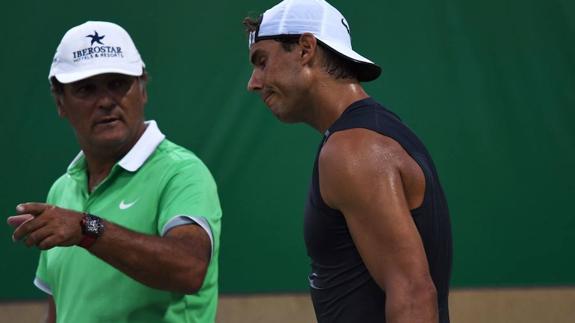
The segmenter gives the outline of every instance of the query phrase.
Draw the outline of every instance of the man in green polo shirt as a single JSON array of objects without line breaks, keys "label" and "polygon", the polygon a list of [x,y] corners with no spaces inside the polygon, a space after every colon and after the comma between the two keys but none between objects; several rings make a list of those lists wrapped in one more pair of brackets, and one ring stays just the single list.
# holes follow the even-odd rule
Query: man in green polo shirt
[{"label": "man in green polo shirt", "polygon": [[154,121],[144,121],[144,107],[147,101],[145,66],[128,33],[121,26],[106,22],[87,22],[69,30],[64,36],[55,54],[49,76],[59,115],[68,120],[74,130],[82,151],[69,165],[66,173],[53,184],[46,203],[21,203],[16,208],[17,214],[7,220],[14,228],[13,239],[42,250],[34,284],[49,295],[48,322],[214,322],[217,304],[217,288],[221,211],[215,182],[206,166],[191,152],[167,140]]}]

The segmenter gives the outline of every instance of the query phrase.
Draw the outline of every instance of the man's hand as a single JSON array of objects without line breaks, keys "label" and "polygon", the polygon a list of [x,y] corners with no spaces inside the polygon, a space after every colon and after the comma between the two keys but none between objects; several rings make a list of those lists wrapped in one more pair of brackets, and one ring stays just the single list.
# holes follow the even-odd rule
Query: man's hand
[{"label": "man's hand", "polygon": [[27,246],[36,246],[40,249],[45,250],[57,246],[69,246],[78,244],[83,238],[81,227],[81,222],[84,214],[78,212],[42,203],[24,203],[17,206],[17,215],[9,217],[7,222],[16,229],[13,234],[13,241],[24,240]]}]

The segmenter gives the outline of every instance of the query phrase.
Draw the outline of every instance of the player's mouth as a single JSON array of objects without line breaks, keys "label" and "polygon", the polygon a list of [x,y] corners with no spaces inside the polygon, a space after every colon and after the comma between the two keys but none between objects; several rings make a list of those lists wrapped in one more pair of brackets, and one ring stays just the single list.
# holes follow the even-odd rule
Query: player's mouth
[{"label": "player's mouth", "polygon": [[271,105],[271,98],[273,94],[273,92],[269,91],[271,92],[266,92],[262,94],[262,99],[267,106],[270,107]]}]

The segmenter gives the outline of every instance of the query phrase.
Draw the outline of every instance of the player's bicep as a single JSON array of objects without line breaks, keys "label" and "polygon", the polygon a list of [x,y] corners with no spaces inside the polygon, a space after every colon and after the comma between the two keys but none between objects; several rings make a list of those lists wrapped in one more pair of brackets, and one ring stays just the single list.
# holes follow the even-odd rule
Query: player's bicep
[{"label": "player's bicep", "polygon": [[395,166],[393,155],[394,152],[371,144],[368,140],[363,140],[364,146],[356,140],[351,145],[340,137],[338,141],[334,141],[320,156],[320,190],[324,199],[328,205],[341,211],[344,215],[355,244],[370,273],[382,288],[389,289],[395,284],[406,284],[412,279],[429,276],[427,262],[422,242],[408,207],[399,168]]},{"label": "player's bicep", "polygon": [[369,271],[380,286],[385,289],[406,288],[406,284],[422,279],[427,279],[429,275],[426,256],[420,236],[410,214],[405,208],[397,207],[392,209],[381,204],[372,202],[373,204],[367,207],[359,205],[348,205],[342,209],[352,237],[357,248]]}]

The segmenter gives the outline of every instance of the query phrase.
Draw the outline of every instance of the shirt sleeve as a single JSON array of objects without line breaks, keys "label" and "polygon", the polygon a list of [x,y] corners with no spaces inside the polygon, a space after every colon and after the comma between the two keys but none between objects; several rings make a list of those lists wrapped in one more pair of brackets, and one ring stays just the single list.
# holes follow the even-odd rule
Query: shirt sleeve
[{"label": "shirt sleeve", "polygon": [[46,256],[47,258],[46,251],[42,251],[40,254],[39,260],[34,281],[34,285],[41,290],[47,294],[52,295],[52,291],[50,285],[48,277],[47,263]]},{"label": "shirt sleeve", "polygon": [[216,183],[208,169],[199,159],[179,165],[178,169],[169,178],[160,198],[158,226],[157,230],[162,235],[175,226],[190,223],[195,223],[201,226],[209,234],[212,244],[212,255],[219,247],[219,242],[221,215],[221,209],[217,191]]}]

